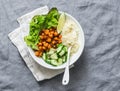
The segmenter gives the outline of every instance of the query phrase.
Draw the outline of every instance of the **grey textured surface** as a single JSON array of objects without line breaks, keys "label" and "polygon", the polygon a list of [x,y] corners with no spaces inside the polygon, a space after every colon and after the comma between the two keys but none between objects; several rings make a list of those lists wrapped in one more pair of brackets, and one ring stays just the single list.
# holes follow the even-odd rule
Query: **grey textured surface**
[{"label": "grey textured surface", "polygon": [[[120,5],[120,0],[0,0],[0,91],[120,91]],[[46,80],[41,82],[37,82],[25,64],[18,52],[16,48],[7,37],[8,33],[9,33],[19,26],[16,20],[20,16],[37,8],[44,5],[48,5],[50,7],[56,6],[59,10],[68,12],[69,13],[77,19],[80,23],[84,31],[86,40],[85,49],[83,54],[79,60],[75,63],[75,67],[74,68],[70,70],[70,84],[66,86],[62,86],[61,82],[62,76],[63,74],[53,78],[54,79]]]}]

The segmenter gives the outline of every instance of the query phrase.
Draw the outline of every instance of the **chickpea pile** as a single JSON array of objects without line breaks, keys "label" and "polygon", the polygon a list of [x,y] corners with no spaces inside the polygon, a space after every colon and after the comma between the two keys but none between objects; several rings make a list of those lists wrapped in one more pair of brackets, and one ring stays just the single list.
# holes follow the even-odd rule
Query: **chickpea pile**
[{"label": "chickpea pile", "polygon": [[62,43],[62,36],[60,33],[59,35],[55,28],[50,28],[52,29],[48,29],[42,30],[39,37],[40,37],[40,41],[37,45],[39,49],[40,50],[35,51],[35,55],[39,57],[40,56],[41,57],[43,53],[44,52],[49,51],[50,48],[55,48],[58,46],[56,45]]}]

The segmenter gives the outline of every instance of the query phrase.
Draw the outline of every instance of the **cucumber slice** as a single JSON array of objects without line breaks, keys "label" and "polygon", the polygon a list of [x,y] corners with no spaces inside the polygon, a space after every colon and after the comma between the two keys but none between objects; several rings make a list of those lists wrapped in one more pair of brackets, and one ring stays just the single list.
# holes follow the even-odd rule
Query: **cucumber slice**
[{"label": "cucumber slice", "polygon": [[62,59],[60,58],[57,60],[50,60],[52,65],[55,66],[63,65],[62,64]]},{"label": "cucumber slice", "polygon": [[64,55],[62,58],[62,62],[65,63],[67,59],[67,55]]},{"label": "cucumber slice", "polygon": [[43,57],[42,55],[43,60],[45,60],[45,62],[54,66],[58,66],[61,65],[67,61],[67,53],[68,49],[67,46],[63,45],[64,44],[62,44],[56,45],[59,47],[56,49],[51,48],[49,52],[43,53]]},{"label": "cucumber slice", "polygon": [[57,60],[50,60],[52,65],[55,66],[59,65],[58,64]]},{"label": "cucumber slice", "polygon": [[47,59],[51,59],[51,57],[49,56],[52,56],[47,54]]},{"label": "cucumber slice", "polygon": [[50,64],[51,62],[51,60],[50,59],[46,59],[45,61]]},{"label": "cucumber slice", "polygon": [[65,46],[64,45],[63,50],[65,50],[67,53],[68,48]]},{"label": "cucumber slice", "polygon": [[60,58],[59,57],[57,66],[62,65],[63,61],[62,63],[62,58]]},{"label": "cucumber slice", "polygon": [[57,49],[57,53],[58,53],[62,50],[63,46],[64,45],[60,45]]},{"label": "cucumber slice", "polygon": [[46,53],[43,53],[43,57],[42,55],[43,60],[46,60],[47,56],[46,58]]},{"label": "cucumber slice", "polygon": [[59,56],[63,56],[66,52],[65,50],[61,50],[59,54]]},{"label": "cucumber slice", "polygon": [[49,57],[52,59],[58,59],[58,57],[56,53],[53,54]]},{"label": "cucumber slice", "polygon": [[[68,48],[65,46],[64,45],[59,53],[60,56],[62,56],[67,52]],[[59,47],[58,46],[58,48],[59,48]]]},{"label": "cucumber slice", "polygon": [[47,52],[48,55],[52,55],[51,54],[55,53],[55,49],[52,48],[48,51],[50,52]]},{"label": "cucumber slice", "polygon": [[63,46],[62,42],[61,44],[58,44],[57,47]]}]

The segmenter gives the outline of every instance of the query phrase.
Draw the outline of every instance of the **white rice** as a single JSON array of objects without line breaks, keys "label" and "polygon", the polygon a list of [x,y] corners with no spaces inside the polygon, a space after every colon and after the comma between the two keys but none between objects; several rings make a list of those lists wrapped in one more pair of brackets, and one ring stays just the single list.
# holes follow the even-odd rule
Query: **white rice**
[{"label": "white rice", "polygon": [[61,32],[62,36],[62,40],[63,44],[67,46],[68,47],[72,46],[71,53],[71,55],[75,53],[76,53],[79,48],[78,39],[78,33],[79,35],[78,31],[79,33],[78,29],[79,30],[77,26],[74,21],[69,18],[66,18],[66,21],[64,26],[62,30],[62,34]]}]

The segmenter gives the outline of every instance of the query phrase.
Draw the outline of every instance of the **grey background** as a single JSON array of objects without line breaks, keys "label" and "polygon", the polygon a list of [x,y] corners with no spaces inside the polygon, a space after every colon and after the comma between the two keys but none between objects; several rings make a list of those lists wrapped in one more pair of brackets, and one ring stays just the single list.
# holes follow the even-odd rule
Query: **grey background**
[{"label": "grey background", "polygon": [[[0,0],[0,91],[120,91],[120,0]],[[53,78],[54,79],[46,80],[41,82],[37,82],[34,78],[32,74],[26,66],[26,65],[22,59],[16,48],[7,37],[8,33],[9,33],[19,26],[16,20],[17,18],[26,13],[45,5],[47,5],[50,7],[57,7],[59,10],[64,11],[69,13],[77,19],[81,25],[84,31],[85,35],[85,41],[86,39],[85,48],[83,54],[75,64],[75,67],[70,70],[70,81],[69,85],[65,86],[62,86],[61,81],[63,74],[60,75]]]}]

